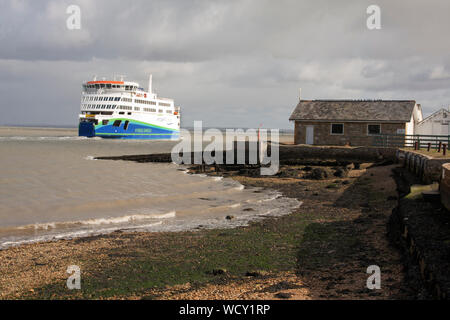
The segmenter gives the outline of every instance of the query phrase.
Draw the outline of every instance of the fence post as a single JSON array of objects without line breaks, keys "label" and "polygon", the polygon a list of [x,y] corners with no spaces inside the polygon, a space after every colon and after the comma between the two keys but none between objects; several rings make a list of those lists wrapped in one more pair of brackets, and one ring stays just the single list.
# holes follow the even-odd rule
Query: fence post
[{"label": "fence post", "polygon": [[427,151],[429,152],[431,147],[431,143],[428,143]]},{"label": "fence post", "polygon": [[442,141],[439,141],[438,146],[438,153],[440,153],[441,149]]},{"label": "fence post", "polygon": [[447,144],[443,144],[443,156],[447,155],[446,154],[446,150]]}]

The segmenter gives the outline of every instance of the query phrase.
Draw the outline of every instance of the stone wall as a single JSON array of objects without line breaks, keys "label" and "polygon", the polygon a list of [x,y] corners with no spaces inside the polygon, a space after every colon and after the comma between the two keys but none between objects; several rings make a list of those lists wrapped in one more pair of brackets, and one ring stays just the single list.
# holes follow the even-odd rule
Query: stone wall
[{"label": "stone wall", "polygon": [[[344,134],[341,135],[331,134],[331,122],[305,122],[295,121],[294,144],[306,144],[306,126],[310,125],[314,125],[314,145],[341,145],[362,146],[368,146],[372,145],[372,137],[367,134],[367,125],[370,123],[356,122],[350,122],[344,123]],[[406,123],[381,123],[381,134],[397,134],[397,129],[406,129]],[[343,123],[338,121],[332,123]]]},{"label": "stone wall", "polygon": [[299,161],[306,160],[324,160],[345,161],[361,163],[364,162],[376,162],[389,160],[392,161],[396,161],[396,154],[397,148],[377,147],[351,147],[329,146],[289,145],[281,145],[279,149],[279,158],[281,163],[292,164]]},{"label": "stone wall", "polygon": [[450,161],[449,159],[439,159],[430,157],[426,155],[411,151],[398,150],[396,155],[398,162],[408,169],[421,179],[424,184],[430,184],[434,182],[439,182],[441,178],[442,170],[442,165]]},{"label": "stone wall", "polygon": [[440,187],[441,201],[444,206],[449,210],[450,210],[450,163],[448,163],[442,165],[442,178],[440,183]]}]

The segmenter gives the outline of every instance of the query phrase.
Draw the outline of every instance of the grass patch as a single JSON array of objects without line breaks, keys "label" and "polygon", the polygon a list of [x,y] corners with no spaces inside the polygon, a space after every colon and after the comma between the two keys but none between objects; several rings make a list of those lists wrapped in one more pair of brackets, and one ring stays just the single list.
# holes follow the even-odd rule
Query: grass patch
[{"label": "grass patch", "polygon": [[[248,271],[257,270],[276,272],[296,269],[298,254],[298,246],[301,241],[305,230],[313,221],[309,213],[294,213],[294,214],[276,219],[269,219],[244,228],[221,230],[208,230],[197,232],[175,233],[168,233],[154,241],[139,243],[137,247],[119,248],[112,249],[108,254],[118,257],[113,264],[100,268],[88,260],[82,262],[83,266],[82,275],[82,290],[68,291],[64,280],[35,290],[29,297],[46,299],[57,298],[69,299],[74,298],[104,298],[134,294],[143,295],[150,289],[187,283],[201,285],[210,282],[220,281],[228,277],[243,277]],[[213,269],[224,269],[228,271],[225,275],[212,275]],[[131,258],[122,258],[124,250]],[[313,218],[321,218],[320,214]]]}]

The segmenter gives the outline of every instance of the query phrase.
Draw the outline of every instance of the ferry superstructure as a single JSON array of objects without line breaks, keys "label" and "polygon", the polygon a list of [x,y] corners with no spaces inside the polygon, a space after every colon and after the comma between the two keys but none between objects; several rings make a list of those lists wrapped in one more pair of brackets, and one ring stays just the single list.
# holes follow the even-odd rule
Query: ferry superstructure
[{"label": "ferry superstructure", "polygon": [[179,139],[180,125],[180,107],[176,107],[172,99],[158,97],[156,93],[152,93],[152,75],[149,79],[148,91],[144,91],[137,82],[122,81],[94,80],[85,82],[82,86],[81,109],[79,117],[79,136],[130,139]]}]

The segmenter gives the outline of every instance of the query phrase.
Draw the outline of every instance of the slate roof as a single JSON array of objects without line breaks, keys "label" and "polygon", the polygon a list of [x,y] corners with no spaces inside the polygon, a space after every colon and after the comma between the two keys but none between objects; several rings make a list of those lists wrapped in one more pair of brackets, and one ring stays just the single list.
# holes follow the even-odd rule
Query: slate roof
[{"label": "slate roof", "polygon": [[416,103],[414,100],[300,100],[300,101],[290,116],[289,120],[334,121],[364,121],[409,122],[411,118],[414,107]]}]

